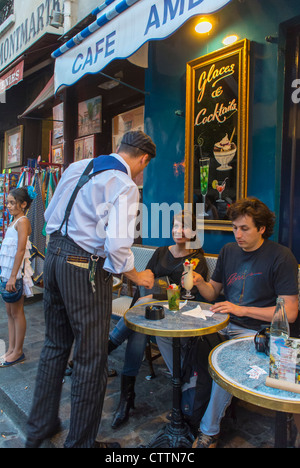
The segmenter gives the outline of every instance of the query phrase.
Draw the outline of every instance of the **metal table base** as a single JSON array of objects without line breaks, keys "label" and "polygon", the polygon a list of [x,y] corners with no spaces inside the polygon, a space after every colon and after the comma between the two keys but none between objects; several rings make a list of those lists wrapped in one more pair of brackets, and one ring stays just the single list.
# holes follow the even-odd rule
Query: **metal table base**
[{"label": "metal table base", "polygon": [[171,421],[161,430],[157,433],[145,448],[191,448],[194,438],[194,437],[188,425],[184,420],[181,410],[181,368],[180,345],[180,338],[172,338],[173,346],[173,376],[172,380],[173,396],[173,406],[171,416]]}]

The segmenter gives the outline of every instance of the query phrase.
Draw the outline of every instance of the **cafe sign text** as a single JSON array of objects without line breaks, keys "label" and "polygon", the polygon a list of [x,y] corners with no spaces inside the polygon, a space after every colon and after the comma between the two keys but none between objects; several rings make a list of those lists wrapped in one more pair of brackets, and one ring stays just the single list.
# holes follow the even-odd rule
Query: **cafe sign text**
[{"label": "cafe sign text", "polygon": [[88,37],[80,44],[68,50],[56,59],[55,74],[55,88],[56,92],[63,85],[71,85],[87,74],[99,72],[114,59],[128,58],[138,50],[145,43],[152,40],[164,39],[172,34],[193,16],[211,13],[225,6],[231,0],[157,0],[149,2],[149,0],[140,0],[115,17]]}]

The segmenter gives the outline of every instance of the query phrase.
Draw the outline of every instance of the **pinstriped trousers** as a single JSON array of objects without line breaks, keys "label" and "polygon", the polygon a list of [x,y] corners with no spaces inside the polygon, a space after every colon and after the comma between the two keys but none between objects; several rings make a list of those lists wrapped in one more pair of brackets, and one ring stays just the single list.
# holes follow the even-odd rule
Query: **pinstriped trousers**
[{"label": "pinstriped trousers", "polygon": [[93,448],[100,422],[107,381],[107,347],[112,301],[112,281],[102,267],[103,259],[99,259],[95,280],[96,292],[92,292],[88,270],[67,263],[66,259],[67,255],[86,256],[90,255],[69,239],[56,233],[51,235],[44,266],[44,301],[45,323],[45,340],[40,358],[32,407],[27,425],[27,436],[34,439],[45,439],[59,423],[59,406],[64,374],[73,344],[73,361],[74,365],[72,375],[70,428],[65,444],[65,448]]}]

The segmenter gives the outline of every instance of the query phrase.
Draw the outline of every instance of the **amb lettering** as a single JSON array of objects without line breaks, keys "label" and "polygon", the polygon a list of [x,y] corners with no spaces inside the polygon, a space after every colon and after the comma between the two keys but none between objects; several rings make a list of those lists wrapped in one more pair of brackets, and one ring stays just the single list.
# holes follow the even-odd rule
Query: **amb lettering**
[{"label": "amb lettering", "polygon": [[151,6],[150,12],[144,36],[146,36],[151,28],[155,27],[157,29],[163,25],[167,23],[167,21],[172,21],[176,16],[180,16],[184,14],[186,10],[189,11],[198,6],[204,1],[202,0],[164,0],[163,14],[161,18],[155,4]]},{"label": "amb lettering", "polygon": [[75,74],[81,71],[85,70],[90,67],[97,63],[99,56],[107,57],[108,56],[114,54],[115,50],[114,45],[115,47],[115,41],[116,31],[114,31],[109,34],[103,38],[96,42],[94,47],[88,47],[85,57],[82,53],[78,54],[73,64],[72,73]]}]

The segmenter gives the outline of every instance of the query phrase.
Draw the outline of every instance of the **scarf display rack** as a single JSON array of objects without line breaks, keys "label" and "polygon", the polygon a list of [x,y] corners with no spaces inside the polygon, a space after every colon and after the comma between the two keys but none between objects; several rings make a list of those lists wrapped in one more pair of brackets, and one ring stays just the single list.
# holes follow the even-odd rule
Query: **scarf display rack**
[{"label": "scarf display rack", "polygon": [[29,239],[32,245],[31,256],[31,265],[34,271],[33,281],[35,285],[41,285],[43,272],[43,265],[48,241],[48,237],[46,233],[46,224],[44,218],[44,213],[50,202],[60,179],[64,169],[64,165],[38,161],[40,159],[28,159],[28,165],[22,168],[17,186],[22,187],[32,185],[37,195],[33,201],[28,211],[27,216],[31,223],[32,231]]}]

